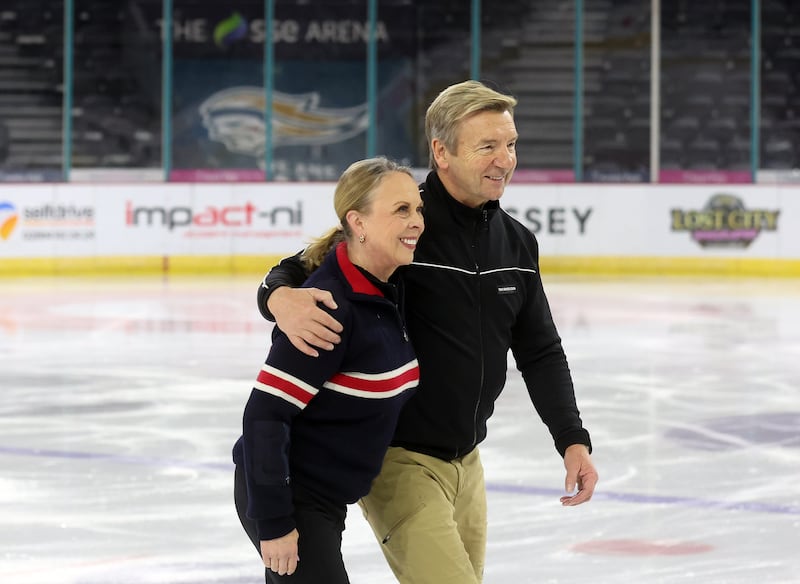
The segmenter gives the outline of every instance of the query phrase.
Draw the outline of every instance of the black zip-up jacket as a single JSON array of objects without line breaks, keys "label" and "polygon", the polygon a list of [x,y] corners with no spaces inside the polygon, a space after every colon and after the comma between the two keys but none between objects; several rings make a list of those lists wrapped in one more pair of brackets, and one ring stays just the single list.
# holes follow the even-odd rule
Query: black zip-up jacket
[{"label": "black zip-up jacket", "polygon": [[[590,434],[584,429],[576,404],[571,374],[539,275],[538,245],[534,235],[491,200],[479,209],[468,208],[452,198],[434,170],[419,187],[424,205],[426,229],[417,246],[413,264],[399,269],[394,275],[404,278],[408,329],[418,357],[421,378],[417,393],[404,406],[391,444],[451,461],[472,451],[486,436],[486,424],[506,380],[508,349],[512,351],[535,408],[552,435],[557,451],[563,456],[567,447],[575,443],[591,447]],[[258,291],[258,306],[265,318],[274,320],[265,307],[270,291],[281,285],[299,285],[306,277],[298,256],[285,259],[268,273]]]}]

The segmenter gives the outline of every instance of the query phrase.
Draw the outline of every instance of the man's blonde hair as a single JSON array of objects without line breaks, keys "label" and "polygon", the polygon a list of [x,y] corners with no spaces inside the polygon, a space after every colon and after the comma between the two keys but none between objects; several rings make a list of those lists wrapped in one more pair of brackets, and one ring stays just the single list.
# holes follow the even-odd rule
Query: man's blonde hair
[{"label": "man's blonde hair", "polygon": [[431,169],[437,168],[433,150],[431,146],[433,138],[440,140],[449,151],[455,153],[458,141],[458,134],[461,122],[475,114],[485,111],[503,112],[508,111],[513,117],[514,109],[518,100],[512,96],[500,93],[475,80],[470,80],[447,87],[436,97],[427,110],[425,120],[425,128],[428,145],[430,150],[429,161]]}]

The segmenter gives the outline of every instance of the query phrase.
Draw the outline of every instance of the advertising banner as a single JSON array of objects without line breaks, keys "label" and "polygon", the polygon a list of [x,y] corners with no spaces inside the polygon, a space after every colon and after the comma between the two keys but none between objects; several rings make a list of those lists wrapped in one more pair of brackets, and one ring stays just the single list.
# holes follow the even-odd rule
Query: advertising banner
[{"label": "advertising banner", "polygon": [[[0,191],[0,258],[147,256],[194,256],[291,255],[337,222],[332,203],[335,183],[320,183],[132,184],[46,184],[15,185]],[[537,236],[542,257],[699,258],[800,259],[800,231],[791,227],[800,224],[800,188],[785,185],[759,186],[511,185],[503,197],[501,206]]]},{"label": "advertising banner", "polygon": [[337,222],[332,205],[333,183],[301,185],[296,184],[192,185],[29,185],[15,189],[5,189],[0,197],[0,257],[141,256],[199,255],[214,256],[280,254],[293,253],[303,247],[309,240]]},{"label": "advertising banner", "polygon": [[800,258],[800,233],[790,227],[800,222],[800,189],[784,186],[720,185],[675,186],[617,185],[511,185],[507,188],[500,205],[536,234],[542,255],[642,257]]}]

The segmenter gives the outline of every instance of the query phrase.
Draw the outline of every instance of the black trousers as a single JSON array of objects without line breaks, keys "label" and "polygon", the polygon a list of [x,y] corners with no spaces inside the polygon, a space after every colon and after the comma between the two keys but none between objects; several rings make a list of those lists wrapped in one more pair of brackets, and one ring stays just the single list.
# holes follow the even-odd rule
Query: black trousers
[{"label": "black trousers", "polygon": [[[299,535],[298,548],[299,562],[295,574],[281,576],[265,567],[265,584],[350,584],[345,568],[341,552],[342,534],[345,528],[346,506],[333,503],[295,484],[292,488],[295,511],[293,515]],[[245,531],[261,557],[260,544],[257,532],[256,522],[246,516],[247,504],[247,493],[244,469],[237,465],[234,477],[234,501],[239,518]]]}]

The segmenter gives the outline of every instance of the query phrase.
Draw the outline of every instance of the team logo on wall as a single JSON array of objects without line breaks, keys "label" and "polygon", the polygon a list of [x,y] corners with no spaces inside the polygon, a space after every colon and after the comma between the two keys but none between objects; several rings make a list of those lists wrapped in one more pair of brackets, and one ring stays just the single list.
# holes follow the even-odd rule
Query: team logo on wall
[{"label": "team logo on wall", "polygon": [[246,37],[248,30],[248,23],[239,12],[234,12],[231,16],[225,19],[215,26],[213,35],[215,45],[221,48],[226,47]]},{"label": "team logo on wall", "polygon": [[671,209],[671,232],[689,232],[693,240],[703,247],[731,247],[746,248],[755,240],[762,231],[776,231],[780,210],[753,209],[748,211],[740,197],[727,193],[718,193],[711,197],[702,210]]},{"label": "team logo on wall", "polygon": [[[368,124],[367,103],[348,108],[327,108],[319,107],[319,93],[291,94],[273,92],[272,115],[272,137],[273,147],[292,145],[321,145],[341,142],[365,131]],[[262,165],[265,148],[265,128],[264,115],[266,103],[263,87],[234,87],[215,93],[200,105],[199,112],[210,139],[222,143],[230,152],[254,157]]]},{"label": "team logo on wall", "polygon": [[9,239],[18,221],[18,214],[14,205],[5,201],[0,201],[0,237],[3,241]]}]

